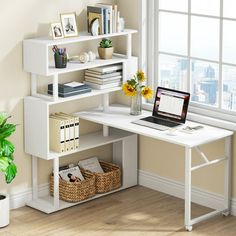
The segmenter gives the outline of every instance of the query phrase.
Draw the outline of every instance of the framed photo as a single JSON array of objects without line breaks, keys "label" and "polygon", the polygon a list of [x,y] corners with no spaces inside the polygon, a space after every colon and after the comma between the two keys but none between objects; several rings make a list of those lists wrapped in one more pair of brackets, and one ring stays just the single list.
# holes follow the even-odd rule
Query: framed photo
[{"label": "framed photo", "polygon": [[61,18],[62,28],[64,33],[64,37],[73,37],[78,35],[78,31],[76,21],[76,14],[74,13],[63,13],[65,14],[61,14]]},{"label": "framed photo", "polygon": [[51,28],[53,39],[59,39],[64,38],[64,36],[61,23],[59,22],[55,23],[51,23]]}]

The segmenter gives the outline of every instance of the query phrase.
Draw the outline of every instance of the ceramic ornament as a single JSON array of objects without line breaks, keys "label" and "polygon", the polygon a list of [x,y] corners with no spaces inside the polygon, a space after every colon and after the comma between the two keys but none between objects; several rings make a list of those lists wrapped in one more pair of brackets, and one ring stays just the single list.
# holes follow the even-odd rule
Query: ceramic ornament
[{"label": "ceramic ornament", "polygon": [[89,57],[89,61],[92,62],[96,59],[96,54],[91,51],[88,52]]},{"label": "ceramic ornament", "polygon": [[89,57],[88,53],[84,52],[80,54],[79,57],[79,61],[82,63],[87,63],[89,61]]}]

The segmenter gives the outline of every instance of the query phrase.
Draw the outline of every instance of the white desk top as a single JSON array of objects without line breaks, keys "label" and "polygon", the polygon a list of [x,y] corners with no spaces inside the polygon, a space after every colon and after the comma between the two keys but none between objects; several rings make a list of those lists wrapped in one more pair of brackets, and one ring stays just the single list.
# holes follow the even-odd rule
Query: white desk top
[{"label": "white desk top", "polygon": [[120,105],[112,105],[107,112],[102,112],[104,111],[98,109],[94,110],[80,112],[76,113],[80,118],[97,123],[108,126],[128,131],[142,135],[160,140],[179,145],[187,147],[192,147],[201,145],[227,137],[233,135],[233,132],[226,130],[205,125],[203,129],[197,130],[190,134],[179,131],[185,126],[190,125],[198,125],[198,123],[187,121],[185,125],[178,127],[178,129],[172,133],[169,131],[161,131],[151,128],[131,123],[133,121],[151,115],[151,112],[145,111],[142,112],[142,115],[138,116],[134,116],[129,114],[131,108]]}]

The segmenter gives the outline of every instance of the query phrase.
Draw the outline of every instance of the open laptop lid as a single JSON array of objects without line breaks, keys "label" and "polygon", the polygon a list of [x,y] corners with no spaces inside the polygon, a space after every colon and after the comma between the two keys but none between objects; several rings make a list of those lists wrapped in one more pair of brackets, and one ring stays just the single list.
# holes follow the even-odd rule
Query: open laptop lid
[{"label": "open laptop lid", "polygon": [[157,87],[156,95],[152,114],[154,117],[158,117],[169,120],[179,123],[185,123],[188,107],[190,97],[190,93],[161,87]]}]

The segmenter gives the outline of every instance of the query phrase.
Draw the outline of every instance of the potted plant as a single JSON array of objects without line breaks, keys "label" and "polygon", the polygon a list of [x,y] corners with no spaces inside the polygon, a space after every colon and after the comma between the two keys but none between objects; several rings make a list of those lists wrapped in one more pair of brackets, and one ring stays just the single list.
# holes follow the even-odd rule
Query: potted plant
[{"label": "potted plant", "polygon": [[[7,184],[11,183],[14,178],[15,178],[17,171],[16,165],[13,163],[14,159],[13,155],[15,147],[14,146],[7,138],[13,133],[15,132],[16,126],[17,125],[13,124],[7,123],[7,121],[10,117],[4,112],[0,112],[0,172],[4,173],[5,177],[5,180]],[[7,226],[9,223],[9,196],[6,194],[1,194],[0,192],[0,228],[3,227]]]},{"label": "potted plant", "polygon": [[113,50],[114,49],[112,45],[112,41],[110,39],[104,38],[103,38],[100,43],[100,46],[98,48],[98,53],[100,58],[103,59],[110,59],[112,58]]}]

